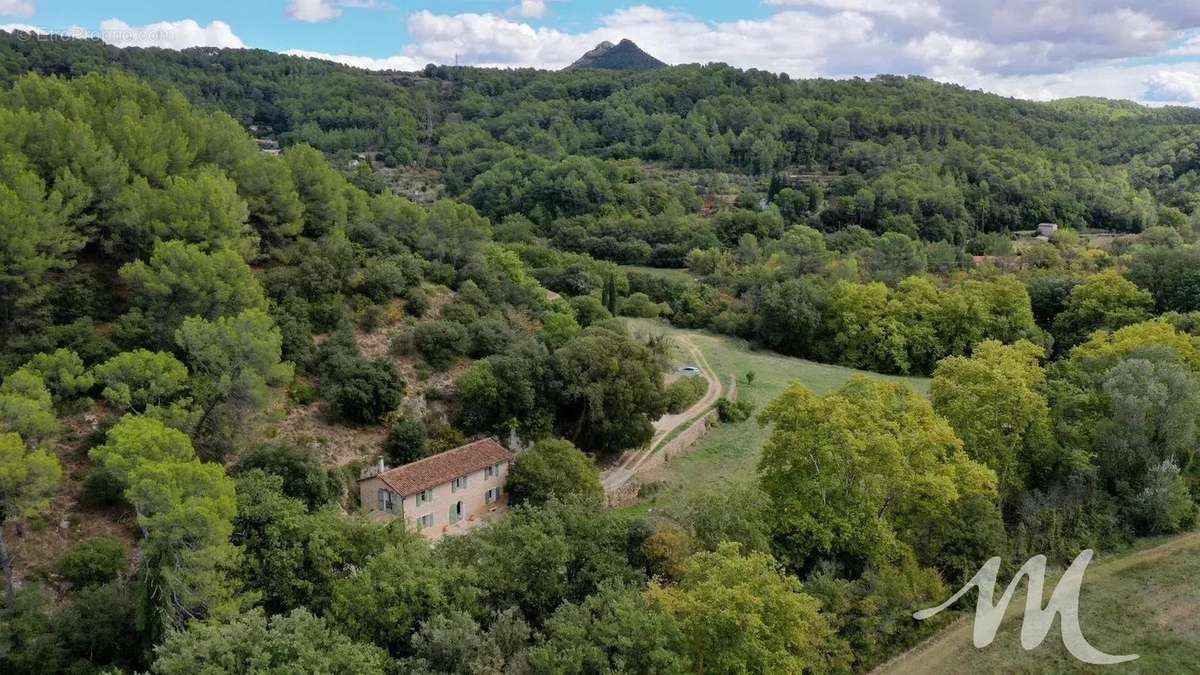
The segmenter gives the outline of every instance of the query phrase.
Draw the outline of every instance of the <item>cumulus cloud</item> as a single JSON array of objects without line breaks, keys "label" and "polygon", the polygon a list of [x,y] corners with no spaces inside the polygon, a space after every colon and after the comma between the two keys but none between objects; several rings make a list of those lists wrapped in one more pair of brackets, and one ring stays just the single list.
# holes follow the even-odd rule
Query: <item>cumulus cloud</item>
[{"label": "cumulus cloud", "polygon": [[490,14],[443,15],[427,11],[414,12],[408,19],[408,33],[413,41],[398,54],[384,59],[297,51],[292,53],[329,59],[355,66],[380,69],[418,67],[426,63],[459,63],[480,66],[562,68],[600,42],[630,38],[653,55],[670,63],[706,62],[720,61],[739,66],[785,71],[798,76],[812,76],[826,69],[852,68],[861,62],[865,52],[843,50],[842,45],[872,46],[871,20],[862,14],[846,13],[824,16],[792,11],[781,12],[766,20],[747,20],[711,24],[686,15],[644,6],[636,6],[615,12],[602,19],[599,28],[584,33],[570,33]]},{"label": "cumulus cloud", "polygon": [[1022,98],[1046,99],[1065,96],[1092,95],[1162,102],[1200,100],[1189,93],[1189,73],[1200,72],[1200,63],[1156,65],[1153,57],[1200,55],[1200,4],[1147,0],[1132,4],[1126,0],[765,0],[774,13],[765,18],[718,22],[706,21],[682,12],[646,5],[629,6],[602,17],[592,30],[572,32],[532,24],[520,18],[520,4],[506,15],[469,13],[451,15],[425,10],[409,14],[407,25],[410,42],[398,54],[385,58],[306,52],[291,53],[333,60],[363,68],[413,70],[429,63],[506,67],[562,68],[602,41],[634,40],[644,49],[668,63],[719,62],[786,73],[796,77],[873,75],[879,73],[913,73]]},{"label": "cumulus cloud", "polygon": [[29,17],[34,15],[36,11],[36,6],[34,0],[0,0],[0,16],[14,16]]},{"label": "cumulus cloud", "polygon": [[766,0],[767,6],[817,9],[833,11],[850,11],[887,16],[907,20],[919,20],[925,22],[938,22],[940,15],[940,6],[933,0]]},{"label": "cumulus cloud", "polygon": [[383,0],[289,0],[286,10],[287,16],[294,20],[311,23],[319,23],[329,21],[336,18],[342,14],[342,8],[361,9],[377,9],[385,6]]},{"label": "cumulus cloud", "polygon": [[1168,70],[1155,73],[1145,80],[1146,89],[1144,96],[1146,100],[1165,103],[1179,103],[1194,104],[1200,101],[1200,73],[1177,70]]},{"label": "cumulus cloud", "polygon": [[370,70],[382,70],[413,71],[422,69],[430,61],[412,57],[396,55],[391,57],[381,58],[320,52],[305,50],[293,49],[283,52],[289,55],[331,61],[359,68]]},{"label": "cumulus cloud", "polygon": [[[245,44],[233,31],[229,24],[221,21],[213,21],[206,26],[202,26],[194,20],[167,21],[148,24],[140,26],[134,26],[113,17],[100,23],[100,31],[94,35],[84,30],[84,37],[99,37],[104,41],[119,47],[160,47],[172,49],[181,49],[196,47],[243,48]],[[68,32],[73,33],[82,29],[75,28]]]},{"label": "cumulus cloud", "polygon": [[315,23],[332,20],[341,14],[341,10],[334,6],[334,3],[327,0],[290,0],[286,12],[289,17],[295,20],[306,22]]},{"label": "cumulus cloud", "polygon": [[548,4],[547,0],[522,0],[510,9],[509,14],[525,18],[544,18],[549,12]]}]

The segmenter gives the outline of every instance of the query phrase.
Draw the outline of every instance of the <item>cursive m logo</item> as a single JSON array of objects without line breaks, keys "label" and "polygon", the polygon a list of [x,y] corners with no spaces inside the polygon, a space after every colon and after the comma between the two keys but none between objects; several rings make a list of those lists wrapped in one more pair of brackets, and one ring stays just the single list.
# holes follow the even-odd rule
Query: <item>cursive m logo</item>
[{"label": "cursive m logo", "polygon": [[1043,642],[1051,627],[1055,616],[1060,614],[1063,644],[1071,655],[1083,662],[1096,665],[1107,665],[1136,660],[1138,655],[1115,656],[1104,653],[1090,645],[1083,635],[1079,623],[1079,598],[1083,575],[1094,553],[1088,549],[1081,552],[1062,576],[1045,608],[1041,606],[1045,579],[1046,557],[1042,555],[1034,556],[1022,566],[996,604],[992,602],[1001,558],[992,557],[966,585],[941,605],[916,612],[913,616],[918,620],[930,618],[951,606],[973,588],[978,588],[979,592],[974,625],[973,640],[975,648],[983,648],[992,643],[1014,593],[1022,578],[1027,577],[1029,582],[1021,634],[1021,645],[1026,650],[1031,650]]}]

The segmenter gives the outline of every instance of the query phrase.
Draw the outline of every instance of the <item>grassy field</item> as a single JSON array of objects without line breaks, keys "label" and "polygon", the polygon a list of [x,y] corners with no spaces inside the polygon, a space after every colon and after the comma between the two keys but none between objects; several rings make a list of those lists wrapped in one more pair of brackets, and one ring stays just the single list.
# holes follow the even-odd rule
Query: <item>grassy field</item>
[{"label": "grassy field", "polygon": [[[798,381],[817,393],[823,393],[839,387],[855,374],[904,382],[922,392],[928,392],[928,379],[891,377],[784,356],[769,351],[753,350],[744,340],[703,332],[673,328],[661,321],[631,319],[628,324],[635,335],[665,334],[678,339],[685,338],[701,350],[709,364],[727,388],[730,376],[737,377],[739,398],[752,401],[757,411],[782,393],[790,383]],[[658,490],[644,501],[640,508],[647,509],[667,504],[693,491],[710,489],[727,482],[743,482],[753,478],[757,462],[768,431],[752,420],[739,424],[722,426],[709,433],[695,450],[644,476],[644,481],[660,483]],[[676,365],[685,365],[683,350],[676,350]],[[746,384],[746,373],[755,372],[754,384]]]},{"label": "grassy field", "polygon": [[[1109,666],[1086,666],[1069,655],[1062,644],[1057,620],[1041,647],[1026,652],[1020,645],[1021,611],[1025,603],[1023,594],[1013,599],[1005,622],[993,643],[980,651],[972,645],[970,620],[961,621],[911,652],[879,669],[876,673],[918,673],[930,675],[968,673],[1035,673],[1066,674],[1103,672],[1115,675],[1200,673],[1200,583],[1200,534],[1193,533],[1172,539],[1142,542],[1138,550],[1092,561],[1084,578],[1080,602],[1080,623],[1085,637],[1096,648],[1113,655],[1139,654],[1137,661]],[[1048,598],[1053,585],[1048,579],[1044,598]],[[974,592],[965,606],[973,608]]]}]

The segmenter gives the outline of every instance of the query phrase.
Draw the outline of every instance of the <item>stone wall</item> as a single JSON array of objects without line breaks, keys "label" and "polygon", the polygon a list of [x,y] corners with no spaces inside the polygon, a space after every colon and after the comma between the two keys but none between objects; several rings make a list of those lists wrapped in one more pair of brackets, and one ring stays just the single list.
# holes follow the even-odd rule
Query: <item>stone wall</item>
[{"label": "stone wall", "polygon": [[[718,412],[714,407],[698,419],[644,460],[638,468],[639,474],[660,467],[674,458],[690,452],[712,427],[720,424]],[[637,502],[642,481],[635,475],[617,489],[610,491],[607,495],[609,505],[613,507],[629,506]],[[729,386],[725,396],[733,401],[737,399],[737,380],[731,376]]]}]

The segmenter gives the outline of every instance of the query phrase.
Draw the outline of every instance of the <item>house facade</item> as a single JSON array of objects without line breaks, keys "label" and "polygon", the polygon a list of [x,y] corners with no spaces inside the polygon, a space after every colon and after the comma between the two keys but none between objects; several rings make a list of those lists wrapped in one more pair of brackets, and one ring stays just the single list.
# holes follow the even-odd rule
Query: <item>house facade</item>
[{"label": "house facade", "polygon": [[410,527],[433,541],[447,534],[461,533],[508,508],[504,485],[514,454],[490,437],[398,467],[369,472],[358,481],[362,509],[377,518],[403,518]]}]

